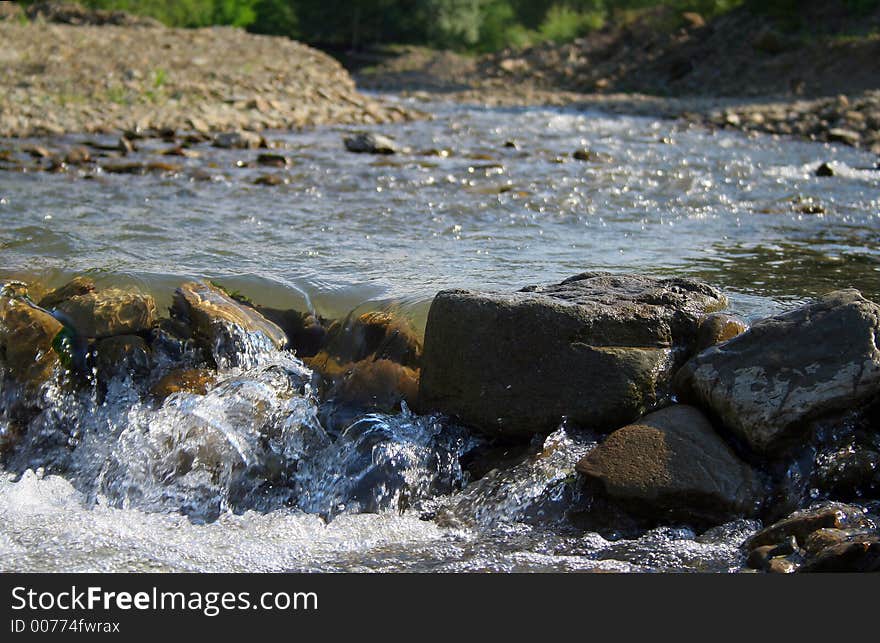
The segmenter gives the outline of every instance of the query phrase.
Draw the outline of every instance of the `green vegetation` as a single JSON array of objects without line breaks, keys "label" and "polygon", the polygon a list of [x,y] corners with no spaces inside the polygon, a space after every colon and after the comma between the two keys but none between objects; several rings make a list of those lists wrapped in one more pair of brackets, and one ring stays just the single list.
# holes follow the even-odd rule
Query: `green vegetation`
[{"label": "green vegetation", "polygon": [[[681,15],[689,11],[710,18],[744,5],[751,10],[779,19],[782,24],[800,28],[802,0],[82,0],[81,4],[100,9],[117,9],[154,17],[170,26],[195,27],[219,24],[245,27],[257,33],[284,35],[325,46],[355,49],[390,43],[426,45],[468,51],[494,51],[508,46],[519,47],[546,40],[565,42],[601,28],[606,24],[628,22],[640,17],[654,20],[656,29],[674,29],[682,24]],[[880,8],[880,0],[840,0],[846,9],[856,16]],[[655,11],[660,8],[668,8],[662,15]]]}]

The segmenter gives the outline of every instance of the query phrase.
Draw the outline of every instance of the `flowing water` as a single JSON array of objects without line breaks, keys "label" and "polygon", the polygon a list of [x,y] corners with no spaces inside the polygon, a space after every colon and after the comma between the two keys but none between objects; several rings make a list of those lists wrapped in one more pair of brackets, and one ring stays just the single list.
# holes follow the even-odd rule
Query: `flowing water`
[{"label": "flowing water", "polygon": [[[20,278],[48,289],[86,271],[101,284],[121,284],[149,291],[164,308],[177,284],[191,277],[211,277],[265,305],[311,310],[331,319],[356,310],[393,308],[422,326],[433,293],[447,287],[513,289],[594,269],[701,277],[728,292],[732,310],[753,320],[833,288],[853,286],[880,300],[880,175],[871,154],[843,147],[690,128],[672,121],[545,109],[486,109],[434,103],[434,120],[382,127],[411,151],[385,158],[350,154],[342,148],[343,127],[267,134],[293,162],[283,170],[255,166],[257,152],[196,146],[202,157],[179,159],[180,172],[135,176],[72,170],[62,173],[0,171],[0,279]],[[736,570],[744,563],[739,545],[759,524],[741,520],[700,534],[687,526],[657,528],[639,535],[584,531],[566,518],[566,510],[580,499],[572,465],[597,439],[561,428],[532,449],[539,454],[474,481],[463,464],[480,442],[444,417],[372,413],[356,419],[340,432],[324,427],[308,369],[294,355],[246,341],[243,358],[222,366],[218,383],[207,395],[175,394],[160,404],[143,402],[131,380],[115,380],[106,392],[45,390],[44,407],[0,475],[0,566],[5,570],[431,570]],[[835,161],[836,177],[817,178],[813,172],[822,161]],[[135,159],[170,145],[146,140]],[[570,153],[585,147],[594,154],[589,161],[573,160]],[[267,173],[283,179],[278,186],[253,183]],[[2,390],[0,408],[15,391]],[[22,144],[0,140],[0,150]],[[11,420],[0,412],[0,432]],[[67,144],[102,138],[79,136]]]}]

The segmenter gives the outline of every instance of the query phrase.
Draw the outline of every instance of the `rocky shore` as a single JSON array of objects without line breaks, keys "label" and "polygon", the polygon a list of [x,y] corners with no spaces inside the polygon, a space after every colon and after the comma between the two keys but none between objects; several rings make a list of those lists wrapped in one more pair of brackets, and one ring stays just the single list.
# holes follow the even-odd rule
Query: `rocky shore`
[{"label": "rocky shore", "polygon": [[[307,312],[266,308],[204,280],[179,285],[167,316],[158,311],[153,296],[134,290],[100,287],[84,276],[50,292],[18,282],[6,283],[0,295],[0,364],[4,390],[2,415],[10,421],[0,443],[6,457],[14,457],[48,402],[47,391],[85,389],[104,396],[120,378],[130,382],[145,404],[160,405],[224,390],[222,372],[255,367],[262,351],[294,351],[314,372],[312,384],[322,406],[321,419],[331,435],[347,436],[349,423],[372,412],[399,412],[409,406],[424,414],[440,413],[467,428],[482,446],[466,465],[471,483],[424,516],[445,525],[479,521],[481,503],[503,488],[502,481],[526,477],[555,490],[540,508],[517,502],[523,520],[541,523],[556,520],[619,533],[637,532],[653,525],[684,523],[702,530],[738,518],[760,519],[767,527],[743,542],[743,559],[750,568],[772,572],[811,571],[877,571],[880,567],[880,426],[880,307],[852,289],[831,293],[810,304],[751,325],[722,311],[727,301],[719,290],[698,281],[590,272],[553,284],[526,287],[515,293],[444,290],[433,300],[423,340],[407,320],[383,311],[330,321]],[[533,451],[534,437],[553,433],[541,448]]]},{"label": "rocky shore", "polygon": [[203,135],[230,131],[296,128],[325,124],[367,124],[391,122],[414,116],[407,110],[360,95],[348,73],[331,57],[290,39],[252,35],[234,28],[170,29],[150,20],[117,19],[73,6],[73,17],[58,9],[47,15],[35,12],[30,20],[19,12],[0,19],[0,84],[4,89],[0,98],[0,137],[65,134],[69,133],[111,133],[155,131],[190,132]]},{"label": "rocky shore", "polygon": [[[855,15],[840,5],[810,1],[798,10],[807,28],[792,34],[770,17],[741,8],[710,21],[695,13],[680,14],[662,7],[630,23],[614,25],[567,44],[549,42],[472,57],[414,47],[397,48],[356,74],[360,87],[488,105],[555,105],[677,118],[702,125],[796,137],[855,146],[880,154],[880,77],[874,62],[880,54],[880,41],[869,33],[880,17],[876,9],[869,15]],[[673,29],[658,28],[658,24],[679,25]]]}]

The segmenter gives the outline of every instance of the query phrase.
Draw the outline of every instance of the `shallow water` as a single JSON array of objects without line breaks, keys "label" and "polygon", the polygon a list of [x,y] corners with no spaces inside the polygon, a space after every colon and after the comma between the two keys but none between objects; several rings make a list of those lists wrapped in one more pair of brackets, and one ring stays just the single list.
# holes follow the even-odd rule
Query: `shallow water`
[{"label": "shallow water", "polygon": [[[484,109],[437,104],[435,120],[381,128],[413,151],[386,158],[347,154],[341,146],[342,128],[268,135],[294,163],[286,169],[237,167],[256,158],[257,151],[228,151],[200,145],[201,159],[170,159],[185,166],[179,174],[136,176],[0,172],[0,278],[21,278],[50,287],[86,270],[105,283],[135,283],[167,306],[174,288],[184,277],[210,276],[264,304],[315,310],[327,317],[394,304],[421,325],[432,295],[442,287],[517,288],[594,269],[700,276],[729,293],[732,309],[753,320],[831,288],[854,286],[880,299],[880,175],[870,154],[844,147],[686,128],[670,121],[542,109]],[[652,570],[735,570],[743,564],[739,546],[757,524],[742,520],[700,535],[686,527],[655,529],[635,539],[577,531],[561,518],[573,494],[571,465],[594,441],[557,431],[543,447],[552,457],[519,465],[512,474],[470,484],[459,460],[474,446],[465,431],[441,418],[375,415],[360,419],[339,436],[325,433],[301,362],[258,345],[245,366],[223,369],[221,383],[206,396],[180,394],[156,408],[139,404],[129,382],[118,382],[105,398],[49,391],[50,407],[0,480],[0,561],[7,570]],[[839,175],[824,179],[812,175],[818,163],[836,161]],[[288,182],[275,186],[253,185],[255,177],[278,173]],[[594,161],[575,161],[570,152],[585,147],[598,154]],[[822,205],[822,214],[801,213],[804,205]],[[0,150],[19,144],[0,140]]]}]

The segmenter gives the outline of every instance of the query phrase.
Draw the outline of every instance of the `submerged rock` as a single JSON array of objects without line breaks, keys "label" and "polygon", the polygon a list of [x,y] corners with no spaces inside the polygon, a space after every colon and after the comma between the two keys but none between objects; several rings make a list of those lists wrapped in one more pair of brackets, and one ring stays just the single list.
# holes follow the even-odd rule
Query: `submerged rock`
[{"label": "submerged rock", "polygon": [[854,408],[880,393],[880,307],[863,298],[857,290],[843,290],[826,295],[815,302],[791,312],[758,322],[747,332],[717,347],[708,349],[688,362],[676,376],[676,387],[683,397],[709,409],[757,452],[768,453],[782,446],[785,440],[802,434],[808,427],[807,422],[825,412]]},{"label": "submerged rock", "polygon": [[311,357],[318,353],[325,344],[327,332],[322,319],[310,313],[305,313],[292,309],[282,309],[260,306],[256,306],[256,310],[266,318],[280,327],[286,334],[289,347],[294,350],[299,357]]},{"label": "submerged rock", "polygon": [[284,331],[252,308],[242,305],[216,286],[199,281],[182,284],[175,292],[171,312],[173,317],[189,324],[195,338],[202,346],[218,355],[230,357],[234,356],[241,333],[256,334],[265,338],[276,348],[281,349],[288,343]]},{"label": "submerged rock", "polygon": [[187,368],[180,368],[167,374],[151,387],[150,392],[155,399],[161,401],[175,393],[182,392],[204,395],[208,390],[215,378],[215,374],[207,369]]},{"label": "submerged rock", "polygon": [[60,303],[73,297],[87,294],[95,291],[96,287],[94,281],[87,277],[77,276],[64,285],[46,294],[39,302],[39,306],[46,309],[52,309]]},{"label": "submerged rock", "polygon": [[309,365],[314,366],[326,378],[330,381],[324,392],[324,397],[335,402],[390,412],[401,408],[401,402],[414,403],[417,399],[419,371],[389,360],[368,358],[358,362],[335,366],[335,373],[333,361],[322,363],[313,359],[308,361]]},{"label": "submerged rock", "polygon": [[422,349],[421,342],[407,319],[389,312],[374,311],[362,314],[354,319],[333,323],[327,331],[325,347],[304,361],[321,376],[320,389],[325,399],[352,412],[367,409],[391,412],[400,408],[403,401],[412,406],[418,400],[419,365]]},{"label": "submerged rock", "polygon": [[156,308],[154,299],[150,296],[135,292],[114,288],[99,291],[89,288],[85,281],[74,284],[70,284],[48,295],[44,300],[52,303],[52,309],[61,314],[78,333],[85,337],[98,338],[120,335],[130,335],[148,331],[153,325],[156,319]]},{"label": "submerged rock", "polygon": [[875,520],[859,506],[836,503],[826,503],[808,509],[799,511],[753,535],[746,543],[745,548],[749,551],[747,563],[750,567],[773,573],[808,572],[830,571],[835,572],[857,571],[862,572],[880,571],[880,531]]},{"label": "submerged rock", "polygon": [[760,499],[760,486],[753,472],[716,433],[710,423],[699,410],[688,406],[678,405],[649,414],[637,422],[615,431],[577,464],[577,471],[600,484],[604,492],[636,512],[656,518],[691,519],[721,523],[731,518],[753,514]]},{"label": "submerged rock", "polygon": [[354,153],[380,154],[387,155],[397,153],[397,148],[396,143],[391,139],[383,135],[371,133],[359,133],[352,136],[344,138],[344,144],[347,150]]},{"label": "submerged rock", "polygon": [[136,378],[148,376],[150,372],[151,363],[149,346],[143,338],[137,335],[120,335],[99,340],[94,346],[94,366],[99,380],[106,381],[116,377],[130,376]]},{"label": "submerged rock", "polygon": [[63,350],[61,345],[64,335],[64,326],[48,312],[32,304],[27,298],[7,295],[5,290],[0,296],[0,364],[11,376],[17,382],[33,392],[43,384],[51,379],[62,367]]},{"label": "submerged rock", "polygon": [[256,149],[266,147],[266,143],[262,136],[256,133],[244,130],[239,131],[225,132],[217,134],[214,138],[213,143],[215,147],[230,149]]},{"label": "submerged rock", "polygon": [[702,315],[725,306],[725,298],[710,286],[687,279],[655,279],[644,276],[586,272],[555,285],[530,287],[515,293],[492,293],[458,290],[439,292],[428,314],[420,388],[420,407],[450,414],[486,433],[519,436],[551,432],[565,417],[576,426],[607,431],[635,420],[664,396],[663,388],[674,368],[676,358],[686,356],[693,345]]},{"label": "submerged rock", "polygon": [[776,545],[794,538],[799,547],[804,547],[810,535],[819,530],[831,528],[839,530],[844,529],[869,527],[873,526],[863,510],[858,506],[839,503],[826,503],[809,509],[797,511],[790,516],[771,525],[753,535],[746,544],[747,548],[751,550],[761,546]]},{"label": "submerged rock", "polygon": [[418,368],[422,353],[422,344],[407,318],[385,311],[372,311],[360,315],[352,321],[336,323],[329,328],[326,349],[329,354],[344,362],[355,362],[370,358],[390,360],[406,366]]},{"label": "submerged rock", "polygon": [[520,522],[545,526],[568,520],[570,511],[577,508],[581,494],[581,485],[575,470],[576,463],[596,444],[589,434],[571,434],[561,427],[537,444],[537,452],[525,454],[507,467],[493,468],[476,481],[468,484],[459,494],[440,500],[434,516],[439,525],[455,527]]}]

